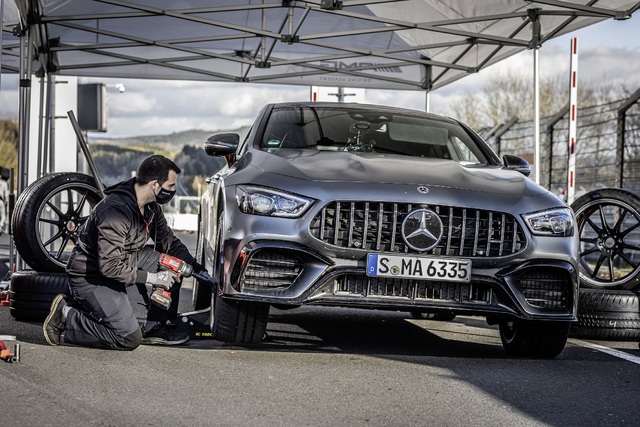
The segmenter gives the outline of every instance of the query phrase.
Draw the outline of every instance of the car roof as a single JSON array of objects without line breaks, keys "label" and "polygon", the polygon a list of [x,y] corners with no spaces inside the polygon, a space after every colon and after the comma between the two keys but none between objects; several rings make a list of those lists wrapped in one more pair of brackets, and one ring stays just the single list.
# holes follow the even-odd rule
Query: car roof
[{"label": "car roof", "polygon": [[375,104],[357,103],[329,102],[320,102],[305,101],[301,102],[286,102],[269,104],[274,108],[290,108],[294,107],[325,108],[333,108],[338,107],[343,109],[347,109],[351,108],[360,110],[382,112],[419,116],[427,118],[457,122],[456,120],[450,117],[418,110],[414,109],[405,108]]}]

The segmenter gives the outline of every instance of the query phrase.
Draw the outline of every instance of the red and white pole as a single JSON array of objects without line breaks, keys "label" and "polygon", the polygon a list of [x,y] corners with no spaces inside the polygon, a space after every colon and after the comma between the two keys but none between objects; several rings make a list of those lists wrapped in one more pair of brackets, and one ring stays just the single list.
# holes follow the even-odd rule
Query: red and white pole
[{"label": "red and white pole", "polygon": [[577,132],[576,119],[577,121],[577,92],[578,70],[578,43],[577,38],[571,38],[571,45],[570,78],[569,128],[568,143],[568,160],[567,203],[570,204],[574,201],[576,176],[575,171],[576,166]]}]

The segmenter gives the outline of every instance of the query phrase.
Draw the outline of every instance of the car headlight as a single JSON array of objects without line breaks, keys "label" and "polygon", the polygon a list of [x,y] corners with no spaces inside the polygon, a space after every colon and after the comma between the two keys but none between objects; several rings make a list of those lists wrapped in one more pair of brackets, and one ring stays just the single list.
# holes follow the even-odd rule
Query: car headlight
[{"label": "car headlight", "polygon": [[565,237],[574,235],[574,218],[569,208],[556,208],[554,209],[546,210],[523,215],[524,219],[532,233],[536,235],[555,236]]},{"label": "car headlight", "polygon": [[292,218],[301,216],[311,205],[313,200],[299,196],[263,187],[247,186],[236,186],[236,198],[239,208],[243,213],[260,215]]}]

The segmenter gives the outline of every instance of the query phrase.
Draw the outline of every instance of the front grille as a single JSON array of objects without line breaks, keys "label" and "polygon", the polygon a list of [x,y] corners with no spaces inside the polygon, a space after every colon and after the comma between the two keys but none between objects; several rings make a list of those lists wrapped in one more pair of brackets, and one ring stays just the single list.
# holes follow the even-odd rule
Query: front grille
[{"label": "front grille", "polygon": [[556,271],[552,270],[532,270],[524,273],[518,277],[518,286],[529,305],[541,308],[566,309],[570,307],[571,284],[571,278],[564,271]]},{"label": "front grille", "polygon": [[[315,216],[310,226],[311,235],[328,244],[338,247],[397,253],[415,252],[405,243],[401,234],[401,226],[405,217],[413,210],[425,206],[399,203],[365,202],[350,202],[338,201],[329,203]],[[523,250],[526,243],[524,234],[514,217],[510,214],[492,211],[457,207],[428,205],[428,207],[437,213],[444,226],[443,236],[438,245],[424,254],[473,257],[499,257],[515,254]]]},{"label": "front grille", "polygon": [[289,251],[283,250],[270,249],[258,251],[252,255],[247,265],[241,278],[241,283],[242,289],[247,289],[252,290],[269,288],[274,289],[284,289],[289,287],[297,278],[301,273],[304,267],[304,262]]},{"label": "front grille", "polygon": [[462,283],[408,279],[374,277],[352,274],[347,274],[335,278],[333,283],[335,295],[350,295],[368,297],[396,297],[419,301],[420,300],[434,300],[459,302],[490,303],[492,293],[490,287],[482,284]]}]

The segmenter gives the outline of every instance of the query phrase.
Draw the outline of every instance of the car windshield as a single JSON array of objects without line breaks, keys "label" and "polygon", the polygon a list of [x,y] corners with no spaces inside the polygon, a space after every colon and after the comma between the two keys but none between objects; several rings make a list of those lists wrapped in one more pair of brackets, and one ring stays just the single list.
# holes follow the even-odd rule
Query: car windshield
[{"label": "car windshield", "polygon": [[482,151],[463,127],[451,120],[440,120],[436,117],[410,113],[378,111],[353,107],[305,107],[276,107],[270,115],[260,145],[260,149],[274,153],[292,149],[301,150],[367,152],[453,160],[462,164],[487,164],[488,160]]}]

